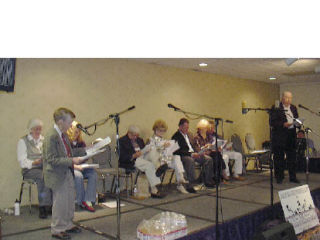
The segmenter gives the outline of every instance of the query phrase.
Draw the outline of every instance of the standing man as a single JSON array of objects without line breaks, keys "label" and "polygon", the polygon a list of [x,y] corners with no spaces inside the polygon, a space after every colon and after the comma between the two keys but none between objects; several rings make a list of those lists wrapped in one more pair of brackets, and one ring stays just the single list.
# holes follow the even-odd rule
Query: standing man
[{"label": "standing man", "polygon": [[288,166],[289,174],[289,178],[290,182],[299,183],[301,182],[296,178],[296,138],[296,128],[294,124],[294,119],[298,118],[297,108],[291,104],[292,100],[292,93],[287,91],[283,92],[281,102],[278,109],[274,108],[272,112],[271,118],[272,134],[272,148],[274,155],[275,175],[277,183],[280,184],[283,182],[285,165],[284,154],[286,154],[286,158]]},{"label": "standing man", "polygon": [[82,163],[81,162],[80,158],[75,156],[81,156],[86,155],[85,148],[76,148],[72,149],[66,133],[69,128],[70,128],[75,115],[72,111],[66,108],[60,108],[55,111],[53,115],[55,123],[52,129],[50,129],[45,138],[43,146],[43,168],[45,185],[52,189],[53,197],[52,218],[51,229],[52,237],[60,239],[71,239],[70,233],[80,233],[81,229],[73,225],[72,221],[74,216],[75,203],[75,195],[74,178],[73,165]]}]

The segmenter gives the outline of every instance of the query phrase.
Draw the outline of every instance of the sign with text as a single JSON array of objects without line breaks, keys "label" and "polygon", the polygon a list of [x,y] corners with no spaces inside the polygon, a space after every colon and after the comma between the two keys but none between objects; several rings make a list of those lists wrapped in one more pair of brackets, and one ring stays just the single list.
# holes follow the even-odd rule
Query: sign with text
[{"label": "sign with text", "polygon": [[286,221],[290,222],[293,226],[296,234],[298,234],[311,228],[315,226],[319,225],[319,221],[312,198],[310,192],[308,185],[304,185],[293,188],[285,190],[279,191],[279,195],[282,207]]}]

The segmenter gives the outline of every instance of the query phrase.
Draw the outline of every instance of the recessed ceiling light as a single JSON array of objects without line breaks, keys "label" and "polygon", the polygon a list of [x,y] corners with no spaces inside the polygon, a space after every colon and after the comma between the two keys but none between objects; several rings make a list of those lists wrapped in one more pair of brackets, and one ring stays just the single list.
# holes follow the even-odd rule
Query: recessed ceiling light
[{"label": "recessed ceiling light", "polygon": [[200,63],[199,66],[202,67],[207,67],[208,64],[204,63]]},{"label": "recessed ceiling light", "polygon": [[276,80],[276,77],[269,77],[269,80]]}]

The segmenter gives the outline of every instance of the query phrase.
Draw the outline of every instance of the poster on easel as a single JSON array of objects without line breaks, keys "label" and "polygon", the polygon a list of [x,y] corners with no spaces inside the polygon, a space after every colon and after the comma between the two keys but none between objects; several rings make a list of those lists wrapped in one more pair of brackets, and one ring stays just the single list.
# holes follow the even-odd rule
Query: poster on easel
[{"label": "poster on easel", "polygon": [[319,225],[319,220],[316,211],[314,203],[312,198],[310,192],[308,185],[304,185],[285,190],[279,191],[279,196],[284,214],[286,221],[290,222],[293,226],[296,234],[298,234],[318,225]]}]

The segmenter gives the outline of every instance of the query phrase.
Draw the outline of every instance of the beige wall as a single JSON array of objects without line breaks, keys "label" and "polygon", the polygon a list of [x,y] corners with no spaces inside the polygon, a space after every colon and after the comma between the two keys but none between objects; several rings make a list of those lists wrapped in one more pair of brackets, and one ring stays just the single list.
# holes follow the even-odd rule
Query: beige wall
[{"label": "beige wall", "polygon": [[[234,120],[235,124],[225,124],[225,134],[227,138],[234,132],[238,133],[243,138],[246,132],[254,133],[258,145],[269,137],[268,122],[268,115],[263,112],[250,112],[246,115],[241,115],[241,101],[246,99],[248,107],[269,107],[279,95],[279,89],[277,85],[238,79],[181,69],[165,67],[122,59],[18,59],[16,66],[16,80],[14,93],[0,92],[1,111],[0,126],[1,138],[0,149],[1,155],[0,170],[1,208],[11,206],[18,194],[21,179],[19,166],[16,157],[16,146],[18,139],[26,133],[26,126],[29,119],[33,117],[40,117],[44,122],[44,133],[52,126],[52,113],[58,106],[64,106],[72,109],[76,114],[78,119],[84,126],[104,118],[110,113],[119,112],[135,104],[136,109],[121,116],[120,129],[120,135],[124,134],[128,125],[132,123],[138,124],[142,130],[142,137],[146,138],[151,135],[151,128],[155,119],[162,118],[167,121],[169,127],[167,138],[171,136],[177,128],[178,121],[183,115],[168,108],[166,104],[171,103],[190,112],[204,113],[216,117]],[[99,127],[94,137],[86,137],[85,140],[89,142],[95,138],[109,136],[114,140],[115,126],[110,122],[103,126]],[[197,121],[191,121],[191,130],[193,131]]]},{"label": "beige wall", "polygon": [[[306,107],[315,112],[320,113],[320,100],[319,96],[320,90],[320,83],[296,84],[282,84],[280,87],[281,92],[286,91],[291,91],[293,95],[293,103],[298,107],[298,103]],[[308,135],[314,141],[316,149],[320,152],[320,117],[313,114],[303,109],[299,108],[298,109],[299,117],[305,119],[304,126],[311,128],[314,132]]]}]

